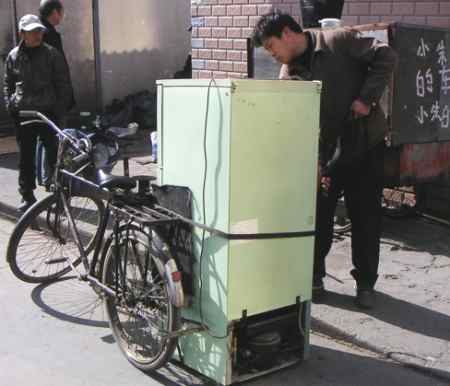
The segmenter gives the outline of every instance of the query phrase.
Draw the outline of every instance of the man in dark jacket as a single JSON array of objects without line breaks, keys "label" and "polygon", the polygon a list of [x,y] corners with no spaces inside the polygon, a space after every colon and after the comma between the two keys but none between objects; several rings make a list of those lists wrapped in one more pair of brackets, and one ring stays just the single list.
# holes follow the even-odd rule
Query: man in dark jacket
[{"label": "man in dark jacket", "polygon": [[[61,24],[64,18],[64,7],[60,0],[41,0],[39,10],[41,21],[46,28],[44,35],[44,42],[58,50],[63,56],[68,69],[69,75],[70,77],[70,69],[64,52],[62,40],[60,33],[56,29],[55,27]],[[69,111],[75,104],[75,99],[72,92],[72,99],[69,107]]]},{"label": "man in dark jacket", "polygon": [[21,120],[18,114],[19,110],[36,110],[42,112],[58,123],[66,113],[71,100],[72,90],[66,64],[61,54],[55,49],[42,42],[45,28],[36,15],[25,15],[19,20],[20,44],[9,53],[5,63],[4,88],[4,99],[6,108],[15,121],[16,127],[16,136],[20,152],[19,161],[19,191],[22,196],[22,203],[18,209],[24,211],[36,201],[33,192],[36,187],[35,182],[35,152],[37,135],[43,140],[50,167],[54,167],[56,161],[57,141],[56,137],[52,130],[44,124],[36,124],[21,126]]},{"label": "man in dark jacket", "polygon": [[351,272],[357,284],[356,304],[364,309],[374,307],[375,295],[373,289],[378,276],[380,234],[381,230],[381,197],[383,182],[383,159],[386,118],[379,105],[379,101],[390,79],[397,60],[395,52],[387,45],[370,38],[361,37],[355,31],[348,29],[302,31],[301,27],[290,15],[275,12],[261,17],[254,30],[253,39],[256,45],[262,45],[282,66],[280,77],[322,81],[322,90],[320,120],[321,131],[320,164],[319,169],[327,164],[335,144],[342,143],[342,162],[338,162],[325,191],[319,192],[316,219],[316,235],[313,286],[313,297],[324,296],[325,258],[332,244],[334,214],[339,194],[343,191],[349,216],[352,222],[352,259],[354,268]]}]

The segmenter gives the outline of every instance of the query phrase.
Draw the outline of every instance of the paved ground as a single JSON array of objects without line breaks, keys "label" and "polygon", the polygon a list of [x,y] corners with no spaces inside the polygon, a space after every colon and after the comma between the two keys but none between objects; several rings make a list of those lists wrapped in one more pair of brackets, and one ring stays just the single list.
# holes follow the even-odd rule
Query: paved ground
[{"label": "paved ground", "polygon": [[[410,385],[445,385],[450,383],[450,244],[449,229],[418,219],[398,221],[385,219],[384,224],[380,277],[378,285],[378,306],[373,312],[361,312],[353,306],[353,283],[348,273],[350,240],[348,236],[336,241],[329,259],[329,272],[334,278],[327,278],[326,285],[331,291],[325,304],[313,305],[312,357],[307,363],[249,383],[250,386],[277,385]],[[37,386],[72,385],[98,386],[112,385],[201,385],[205,383],[173,365],[151,377],[139,372],[127,363],[118,351],[105,321],[101,307],[90,290],[77,281],[68,279],[46,286],[28,285],[15,280],[4,259],[0,261],[0,332],[0,385],[16,386],[29,385]],[[0,155],[0,176],[3,188],[0,203],[0,254],[4,256],[8,238],[14,224],[14,207],[20,202],[16,189],[17,172],[15,155]],[[130,165],[133,174],[149,174],[155,166],[141,165],[133,161]]]}]

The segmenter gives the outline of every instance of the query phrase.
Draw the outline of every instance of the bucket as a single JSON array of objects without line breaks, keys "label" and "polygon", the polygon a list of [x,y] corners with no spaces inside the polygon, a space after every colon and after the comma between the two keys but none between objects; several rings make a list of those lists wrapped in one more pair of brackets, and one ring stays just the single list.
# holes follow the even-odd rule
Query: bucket
[{"label": "bucket", "polygon": [[326,18],[319,20],[321,27],[321,28],[326,29],[338,28],[341,27],[341,21],[340,19],[332,18]]}]

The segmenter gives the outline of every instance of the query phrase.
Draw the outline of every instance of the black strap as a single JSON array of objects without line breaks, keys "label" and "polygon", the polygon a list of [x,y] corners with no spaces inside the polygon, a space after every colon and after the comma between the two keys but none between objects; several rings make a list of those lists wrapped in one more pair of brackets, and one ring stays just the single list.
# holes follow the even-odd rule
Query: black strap
[{"label": "black strap", "polygon": [[212,234],[219,236],[228,240],[256,240],[267,239],[290,238],[295,238],[310,237],[316,234],[316,230],[306,231],[289,232],[271,233],[259,233],[255,234],[241,233],[227,233],[222,231],[205,225],[184,217],[177,213],[161,206],[155,205],[156,209],[165,211],[171,215],[186,223],[204,230]]}]

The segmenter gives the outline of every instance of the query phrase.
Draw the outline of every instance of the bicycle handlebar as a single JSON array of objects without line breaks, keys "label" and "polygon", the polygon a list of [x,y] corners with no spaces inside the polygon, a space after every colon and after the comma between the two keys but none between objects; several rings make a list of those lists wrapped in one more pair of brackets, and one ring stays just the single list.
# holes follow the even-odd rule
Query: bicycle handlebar
[{"label": "bicycle handlebar", "polygon": [[80,147],[80,143],[82,142],[65,133],[51,120],[46,116],[38,111],[26,110],[19,111],[19,116],[23,118],[34,118],[29,121],[22,122],[21,125],[25,125],[33,123],[38,123],[40,122],[45,123],[53,129],[57,133],[69,142],[72,147],[81,154],[74,158],[74,161],[81,162],[89,158],[89,154]]}]

